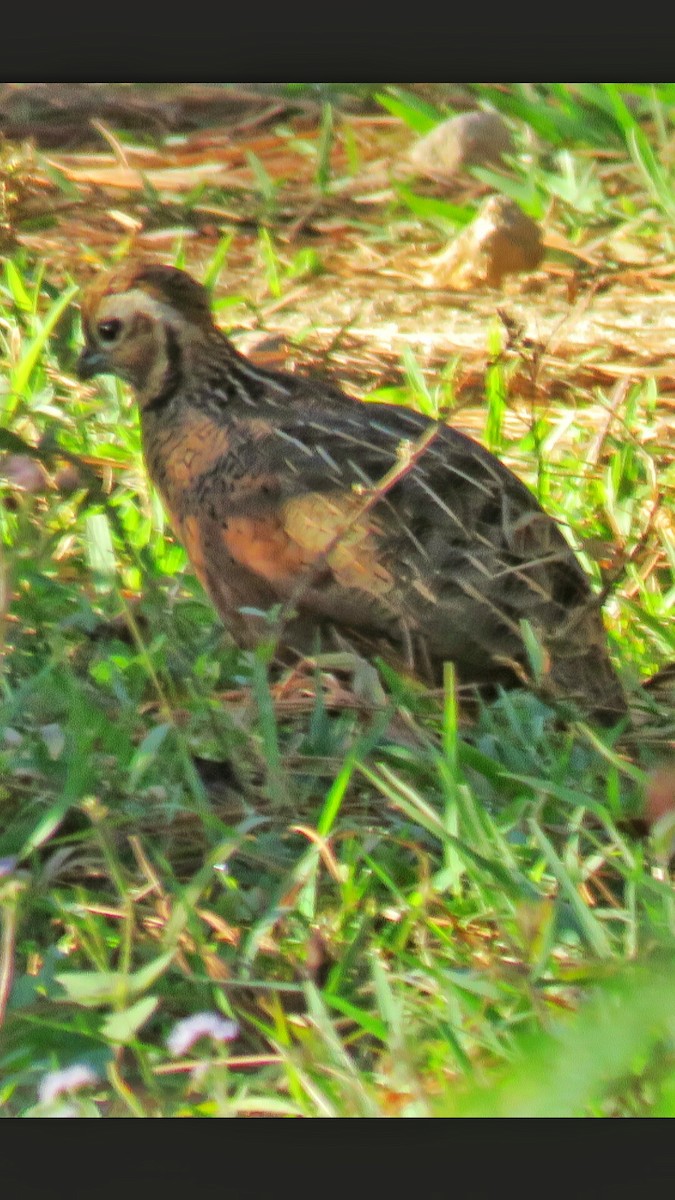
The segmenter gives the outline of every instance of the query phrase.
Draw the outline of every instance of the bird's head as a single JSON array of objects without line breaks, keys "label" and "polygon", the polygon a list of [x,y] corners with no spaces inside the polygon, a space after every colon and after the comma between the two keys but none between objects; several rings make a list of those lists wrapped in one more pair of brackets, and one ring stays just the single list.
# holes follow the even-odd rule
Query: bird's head
[{"label": "bird's head", "polygon": [[99,374],[115,374],[133,386],[142,406],[160,394],[170,373],[177,374],[184,346],[213,328],[208,294],[205,288],[184,271],[160,264],[136,261],[98,277],[82,296],[81,309],[85,345],[77,364],[77,374],[83,381]]}]

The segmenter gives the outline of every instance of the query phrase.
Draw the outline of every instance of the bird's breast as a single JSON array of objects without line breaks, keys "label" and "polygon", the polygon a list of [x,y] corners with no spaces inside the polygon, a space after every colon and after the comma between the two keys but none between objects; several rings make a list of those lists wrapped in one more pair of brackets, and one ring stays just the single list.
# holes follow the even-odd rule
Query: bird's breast
[{"label": "bird's breast", "polygon": [[173,420],[156,421],[149,418],[143,421],[142,431],[144,455],[150,476],[160,491],[170,510],[180,512],[185,509],[188,496],[200,480],[230,449],[230,432],[227,426],[219,425],[207,415],[188,410],[185,414],[177,414]]}]

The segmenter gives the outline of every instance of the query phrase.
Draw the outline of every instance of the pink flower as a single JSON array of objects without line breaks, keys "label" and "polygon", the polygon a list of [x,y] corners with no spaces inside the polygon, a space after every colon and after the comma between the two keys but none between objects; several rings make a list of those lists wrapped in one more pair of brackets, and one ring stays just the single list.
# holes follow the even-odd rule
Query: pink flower
[{"label": "pink flower", "polygon": [[39,1101],[44,1104],[51,1103],[64,1093],[70,1093],[86,1086],[96,1083],[99,1077],[88,1065],[80,1063],[75,1063],[68,1067],[47,1073],[40,1081],[38,1089]]},{"label": "pink flower", "polygon": [[235,1021],[227,1019],[214,1012],[200,1012],[177,1022],[171,1031],[167,1039],[167,1047],[172,1056],[177,1057],[186,1054],[201,1037],[209,1037],[218,1042],[225,1042],[233,1040],[239,1035],[239,1027]]}]

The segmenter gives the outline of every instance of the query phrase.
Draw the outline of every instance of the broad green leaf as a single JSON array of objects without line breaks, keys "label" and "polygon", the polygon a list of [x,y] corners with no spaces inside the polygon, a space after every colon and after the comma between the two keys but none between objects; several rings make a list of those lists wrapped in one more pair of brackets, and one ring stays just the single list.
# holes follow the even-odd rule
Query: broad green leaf
[{"label": "broad green leaf", "polygon": [[112,1042],[125,1044],[131,1041],[142,1026],[156,1010],[159,1003],[158,997],[152,996],[146,996],[130,1007],[120,1012],[115,1012],[106,1018],[101,1027],[102,1034]]}]

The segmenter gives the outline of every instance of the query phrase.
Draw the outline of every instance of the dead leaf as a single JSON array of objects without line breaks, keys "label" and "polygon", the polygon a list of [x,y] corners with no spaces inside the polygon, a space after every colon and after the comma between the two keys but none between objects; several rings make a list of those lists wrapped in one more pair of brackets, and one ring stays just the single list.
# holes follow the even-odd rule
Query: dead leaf
[{"label": "dead leaf", "polygon": [[480,286],[499,287],[507,274],[537,270],[543,256],[543,245],[539,226],[514,202],[506,197],[493,195],[484,204],[476,217],[432,263],[425,280],[428,286],[465,290]]},{"label": "dead leaf", "polygon": [[127,166],[112,158],[99,159],[99,165],[72,167],[52,159],[45,160],[52,166],[58,169],[72,182],[76,183],[115,188],[128,191],[142,190],[146,180],[156,191],[176,193],[193,189],[201,183],[217,181],[220,186],[237,187],[250,186],[251,173],[246,171],[247,179],[244,183],[240,172],[235,173],[222,164],[207,162],[196,163],[190,167],[168,167],[145,169],[140,166]]}]

